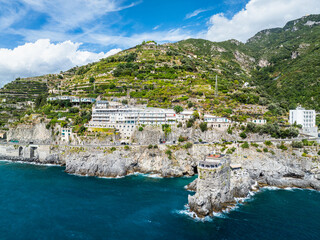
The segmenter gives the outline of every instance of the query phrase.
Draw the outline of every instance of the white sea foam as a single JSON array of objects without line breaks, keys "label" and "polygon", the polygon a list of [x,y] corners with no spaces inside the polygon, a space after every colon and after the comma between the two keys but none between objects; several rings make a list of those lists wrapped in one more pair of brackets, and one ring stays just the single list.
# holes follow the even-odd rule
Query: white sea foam
[{"label": "white sea foam", "polygon": [[273,186],[264,186],[266,187],[262,187],[262,189],[269,190],[281,190],[281,188]]},{"label": "white sea foam", "polygon": [[56,167],[60,167],[60,165],[56,164],[47,164],[43,163],[31,162],[22,161],[8,160],[0,160],[1,162],[16,163],[23,164],[34,165],[41,166]]},{"label": "white sea foam", "polygon": [[194,221],[199,222],[209,222],[213,221],[213,218],[208,216],[207,216],[203,218],[201,218],[197,217],[196,213],[192,211],[191,212],[188,205],[185,205],[185,209],[181,210],[176,210],[172,212],[175,214],[177,214],[186,216]]},{"label": "white sea foam", "polygon": [[152,178],[162,179],[163,177],[159,174],[149,174],[137,172],[133,172],[135,173],[128,174],[127,176],[132,176],[132,175],[136,176],[140,176]]}]

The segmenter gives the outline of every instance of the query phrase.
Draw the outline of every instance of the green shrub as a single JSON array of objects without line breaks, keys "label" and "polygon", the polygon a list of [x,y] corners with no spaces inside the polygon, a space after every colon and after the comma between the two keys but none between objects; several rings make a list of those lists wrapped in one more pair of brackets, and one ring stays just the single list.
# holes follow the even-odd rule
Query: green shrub
[{"label": "green shrub", "polygon": [[263,152],[259,149],[256,149],[257,152]]},{"label": "green shrub", "polygon": [[180,135],[178,139],[179,142],[182,142],[187,141],[188,138],[186,137],[184,137]]},{"label": "green shrub", "polygon": [[320,151],[318,151],[318,155],[320,156]]},{"label": "green shrub", "polygon": [[251,143],[251,146],[258,148],[260,146],[256,143]]},{"label": "green shrub", "polygon": [[189,119],[187,122],[187,128],[191,128],[192,127],[194,123],[194,119]]},{"label": "green shrub", "polygon": [[187,142],[184,146],[185,149],[188,149],[192,147],[194,145],[190,142]]},{"label": "green shrub", "polygon": [[303,148],[304,145],[303,142],[297,142],[293,141],[291,145],[293,148]]},{"label": "green shrub", "polygon": [[143,131],[144,130],[143,127],[140,126],[138,129],[139,131]]},{"label": "green shrub", "polygon": [[128,145],[126,145],[125,147],[124,145],[124,150],[129,150],[130,149]]},{"label": "green shrub", "polygon": [[158,145],[154,145],[153,147],[154,149],[158,149]]},{"label": "green shrub", "polygon": [[226,153],[227,154],[232,154],[233,153],[231,149],[228,149]]},{"label": "green shrub", "polygon": [[247,138],[247,136],[245,132],[241,132],[239,136],[243,139]]},{"label": "green shrub", "polygon": [[245,142],[240,146],[243,148],[249,148],[250,147],[248,143],[249,142]]},{"label": "green shrub", "polygon": [[208,130],[207,123],[205,122],[201,122],[200,124],[200,128],[202,132],[204,132]]},{"label": "green shrub", "polygon": [[263,148],[264,153],[265,152],[268,152],[268,149],[267,148]]},{"label": "green shrub", "polygon": [[177,114],[181,112],[183,112],[183,108],[182,107],[177,105],[178,106],[174,106],[174,110]]},{"label": "green shrub", "polygon": [[266,141],[263,143],[267,146],[269,146],[273,145],[271,141]]},{"label": "green shrub", "polygon": [[172,154],[171,150],[167,149],[169,150],[166,150],[165,154],[169,156],[168,157],[170,160],[172,158]]},{"label": "green shrub", "polygon": [[305,153],[302,153],[303,158],[304,157],[307,157],[307,153],[303,152]]},{"label": "green shrub", "polygon": [[283,143],[282,144],[277,146],[277,148],[283,150],[283,151],[288,149]]},{"label": "green shrub", "polygon": [[111,147],[111,149],[109,149],[113,152],[117,150],[116,149],[115,147]]},{"label": "green shrub", "polygon": [[152,149],[153,147],[154,146],[150,144],[149,146],[148,144],[148,149]]},{"label": "green shrub", "polygon": [[177,126],[178,128],[182,127],[182,123],[180,121]]}]

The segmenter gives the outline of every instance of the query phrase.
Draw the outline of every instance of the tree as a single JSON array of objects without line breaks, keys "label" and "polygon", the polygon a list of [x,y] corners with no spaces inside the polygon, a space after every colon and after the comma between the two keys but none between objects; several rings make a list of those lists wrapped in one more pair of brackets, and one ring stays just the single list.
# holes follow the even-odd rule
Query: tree
[{"label": "tree", "polygon": [[193,118],[196,119],[200,119],[200,116],[198,111],[194,111],[193,114]]},{"label": "tree", "polygon": [[89,80],[90,83],[94,83],[95,82],[95,78],[94,77],[90,77]]},{"label": "tree", "polygon": [[241,132],[239,136],[244,139],[248,137],[247,136],[245,132]]},{"label": "tree", "polygon": [[85,132],[86,131],[86,127],[82,126],[81,126],[78,131],[79,134],[81,134]]},{"label": "tree", "polygon": [[47,103],[47,95],[45,94],[40,94],[42,95],[38,95],[35,101],[35,107],[38,108],[42,107],[43,106]]},{"label": "tree", "polygon": [[202,132],[204,132],[208,130],[207,123],[205,122],[201,122],[200,124],[200,128]]},{"label": "tree", "polygon": [[183,108],[181,106],[177,105],[178,106],[174,106],[174,110],[177,114],[183,112]]}]

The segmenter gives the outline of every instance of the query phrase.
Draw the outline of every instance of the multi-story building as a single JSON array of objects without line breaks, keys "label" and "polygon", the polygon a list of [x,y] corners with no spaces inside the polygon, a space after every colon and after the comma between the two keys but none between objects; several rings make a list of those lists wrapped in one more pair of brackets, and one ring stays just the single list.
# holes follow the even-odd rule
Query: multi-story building
[{"label": "multi-story building", "polygon": [[299,107],[294,110],[290,110],[289,121],[290,124],[297,124],[302,126],[302,132],[305,134],[310,135],[316,137],[318,137],[318,130],[316,126],[316,114],[315,110],[307,110],[303,108]]},{"label": "multi-story building", "polygon": [[131,136],[136,126],[140,124],[151,125],[173,124],[177,122],[176,113],[171,109],[144,108],[115,107],[109,108],[107,102],[103,101],[98,101],[96,105],[93,107],[92,114],[92,118],[89,123],[89,127],[94,128],[115,128],[119,130],[124,136],[129,137]]},{"label": "multi-story building", "polygon": [[69,142],[72,138],[72,129],[70,128],[61,128],[61,140],[65,142]]},{"label": "multi-story building", "polygon": [[232,125],[232,121],[227,118],[223,117],[219,117],[210,115],[204,115],[204,122],[208,122],[207,123],[209,127],[220,128],[227,128]]},{"label": "multi-story building", "polygon": [[[173,109],[149,108],[147,107],[143,108],[122,106],[120,105],[113,105],[106,101],[97,101],[92,110],[92,118],[88,125],[89,128],[114,128],[120,131],[121,134],[126,137],[130,137],[134,131],[137,125],[152,125],[175,124],[179,122],[184,122],[192,118],[194,112],[190,111],[184,111],[178,114],[177,115]],[[209,126],[214,127],[221,128],[230,126],[232,123],[229,119],[221,117],[217,117],[209,115],[205,115],[204,121],[208,123]]]}]

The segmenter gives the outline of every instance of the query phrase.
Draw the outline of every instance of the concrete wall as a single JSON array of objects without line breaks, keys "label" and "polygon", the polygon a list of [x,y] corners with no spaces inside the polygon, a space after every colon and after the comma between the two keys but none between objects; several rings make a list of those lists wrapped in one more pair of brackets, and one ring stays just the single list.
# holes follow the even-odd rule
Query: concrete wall
[{"label": "concrete wall", "polygon": [[50,149],[50,145],[24,145],[18,144],[20,145],[0,145],[0,155],[11,157],[33,158],[36,158],[40,160],[40,161],[44,161],[51,153]]}]

